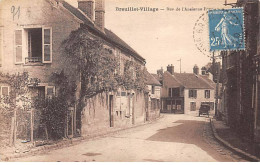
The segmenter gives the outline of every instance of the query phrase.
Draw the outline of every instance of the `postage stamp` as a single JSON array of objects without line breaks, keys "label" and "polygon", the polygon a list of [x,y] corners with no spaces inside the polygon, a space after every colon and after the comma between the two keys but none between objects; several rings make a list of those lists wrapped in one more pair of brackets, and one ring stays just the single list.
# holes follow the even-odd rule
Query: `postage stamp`
[{"label": "postage stamp", "polygon": [[209,23],[209,33],[210,47],[210,51],[218,51],[239,50],[244,50],[245,48],[244,26],[243,8],[231,8],[233,9],[210,10],[208,11]]}]

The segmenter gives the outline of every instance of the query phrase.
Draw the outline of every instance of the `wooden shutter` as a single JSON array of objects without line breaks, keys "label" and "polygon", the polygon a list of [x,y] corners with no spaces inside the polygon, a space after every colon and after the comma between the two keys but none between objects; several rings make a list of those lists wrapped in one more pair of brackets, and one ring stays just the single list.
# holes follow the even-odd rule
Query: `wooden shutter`
[{"label": "wooden shutter", "polygon": [[22,55],[22,30],[15,30],[15,63],[21,63],[23,62]]},{"label": "wooden shutter", "polygon": [[42,57],[43,59],[42,58],[43,63],[51,63],[52,61],[52,32],[51,28],[42,28],[42,51],[43,49],[42,53]]}]

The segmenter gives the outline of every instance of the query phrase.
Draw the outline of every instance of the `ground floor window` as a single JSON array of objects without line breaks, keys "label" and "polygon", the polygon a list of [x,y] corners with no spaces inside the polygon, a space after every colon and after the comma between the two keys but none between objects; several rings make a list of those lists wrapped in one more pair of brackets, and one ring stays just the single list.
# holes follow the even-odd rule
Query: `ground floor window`
[{"label": "ground floor window", "polygon": [[10,90],[8,86],[0,86],[0,103],[6,103],[6,99],[8,98],[9,94],[9,90]]},{"label": "ground floor window", "polygon": [[55,86],[38,86],[37,89],[37,93],[39,98],[44,99],[51,99],[56,95],[55,90]]}]

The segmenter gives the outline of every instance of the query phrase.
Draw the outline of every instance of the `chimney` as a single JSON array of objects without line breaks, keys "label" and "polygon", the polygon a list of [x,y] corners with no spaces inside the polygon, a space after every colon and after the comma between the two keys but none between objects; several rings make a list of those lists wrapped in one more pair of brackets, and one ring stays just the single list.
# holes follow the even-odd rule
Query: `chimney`
[{"label": "chimney", "polygon": [[105,18],[105,0],[95,0],[95,24],[103,31],[104,31],[104,27],[105,21],[104,16]]},{"label": "chimney", "polygon": [[172,64],[167,66],[167,71],[171,73],[172,75],[174,72],[174,66]]},{"label": "chimney", "polygon": [[93,21],[94,21],[94,0],[78,0],[78,8],[82,11]]},{"label": "chimney", "polygon": [[202,67],[201,70],[201,75],[208,75],[208,73],[206,67]]},{"label": "chimney", "polygon": [[163,74],[163,68],[162,68],[158,70],[157,69],[157,74],[159,78],[162,78]]},{"label": "chimney", "polygon": [[197,75],[199,74],[199,69],[197,65],[195,63],[195,66],[193,68],[193,73]]}]

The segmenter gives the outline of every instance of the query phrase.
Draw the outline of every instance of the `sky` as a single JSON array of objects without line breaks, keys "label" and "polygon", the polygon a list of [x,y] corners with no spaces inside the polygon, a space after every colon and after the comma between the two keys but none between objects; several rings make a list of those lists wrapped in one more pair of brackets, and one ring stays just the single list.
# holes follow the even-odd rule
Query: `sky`
[{"label": "sky", "polygon": [[[201,15],[206,14],[206,10],[204,8],[222,9],[223,8],[231,8],[231,6],[223,6],[225,0],[105,0],[105,27],[115,33],[146,59],[146,66],[151,73],[156,73],[156,71],[162,67],[165,71],[168,64],[172,64],[175,68],[175,72],[180,72],[180,63],[179,59],[181,59],[181,72],[191,73],[195,64],[200,68],[210,62],[211,62],[209,56],[213,55],[207,51],[203,53],[199,51],[194,41],[193,36],[194,27],[196,22],[200,17]],[[159,12],[153,12],[149,11],[143,12],[131,11],[133,12],[121,11],[116,11],[117,6],[118,8],[137,7],[143,7],[158,8]],[[203,8],[203,11],[182,11],[182,8]],[[67,0],[68,2],[77,7],[77,0]],[[204,32],[202,38],[207,42],[208,36],[207,32]],[[236,0],[227,0],[228,3],[236,2]],[[205,23],[205,29],[208,27],[207,20]],[[172,11],[168,11],[167,8],[175,9]],[[180,11],[176,11],[176,8],[180,8]]]}]

